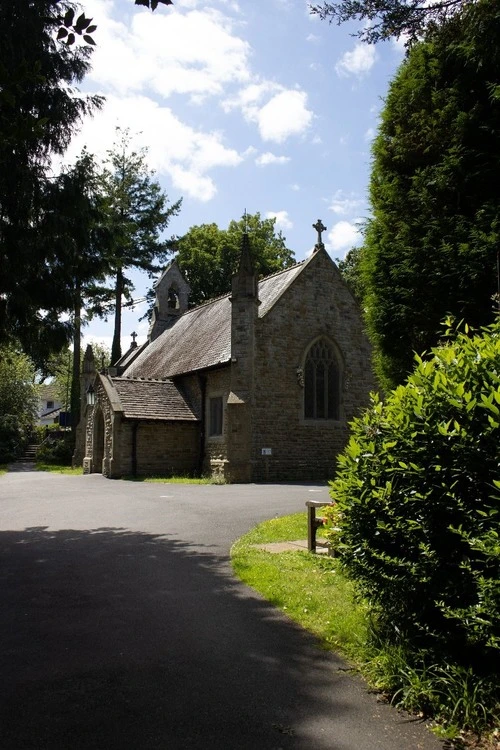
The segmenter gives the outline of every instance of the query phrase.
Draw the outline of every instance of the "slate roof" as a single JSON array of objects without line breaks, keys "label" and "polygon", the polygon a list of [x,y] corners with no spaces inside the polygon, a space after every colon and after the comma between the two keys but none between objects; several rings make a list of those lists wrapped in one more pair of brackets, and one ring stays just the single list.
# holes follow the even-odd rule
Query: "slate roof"
[{"label": "slate roof", "polygon": [[[166,378],[229,363],[231,353],[231,303],[229,294],[187,311],[174,324],[148,345],[130,365],[124,373],[124,377]],[[258,283],[258,295],[260,302],[258,313],[260,319],[267,314],[288,287],[309,262],[304,261],[263,279]]]},{"label": "slate roof", "polygon": [[199,418],[178,387],[171,381],[146,380],[111,377],[110,380],[118,396],[125,417],[135,419],[172,421],[170,420],[193,421],[198,421]]},{"label": "slate roof", "polygon": [[140,346],[136,345],[132,345],[122,356],[114,365],[116,367],[122,370],[132,363],[140,353],[145,347],[147,342]]}]

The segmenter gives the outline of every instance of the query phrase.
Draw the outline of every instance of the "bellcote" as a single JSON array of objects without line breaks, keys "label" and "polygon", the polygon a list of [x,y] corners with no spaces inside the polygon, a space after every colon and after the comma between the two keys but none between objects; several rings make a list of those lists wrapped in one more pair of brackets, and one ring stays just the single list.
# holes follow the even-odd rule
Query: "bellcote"
[{"label": "bellcote", "polygon": [[156,297],[148,337],[151,342],[165,330],[175,323],[176,319],[188,310],[190,287],[185,279],[175,259],[165,270],[154,286]]}]

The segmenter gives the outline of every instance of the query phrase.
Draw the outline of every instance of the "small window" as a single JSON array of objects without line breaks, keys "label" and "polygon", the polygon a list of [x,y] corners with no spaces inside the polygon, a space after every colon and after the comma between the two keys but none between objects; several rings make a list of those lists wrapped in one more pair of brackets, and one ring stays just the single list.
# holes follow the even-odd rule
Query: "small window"
[{"label": "small window", "polygon": [[325,339],[319,339],[310,349],[306,359],[304,371],[304,418],[309,419],[321,419],[338,420],[340,416],[340,373],[337,358],[333,349]]},{"label": "small window", "polygon": [[50,400],[48,400],[47,403],[47,409],[50,409],[54,407],[54,401]]},{"label": "small window", "polygon": [[179,310],[180,308],[179,298],[177,293],[174,288],[171,287],[168,291],[168,298],[167,305],[168,309],[173,310]]},{"label": "small window", "polygon": [[222,396],[209,398],[209,436],[218,436],[222,435],[223,417],[223,401]]}]

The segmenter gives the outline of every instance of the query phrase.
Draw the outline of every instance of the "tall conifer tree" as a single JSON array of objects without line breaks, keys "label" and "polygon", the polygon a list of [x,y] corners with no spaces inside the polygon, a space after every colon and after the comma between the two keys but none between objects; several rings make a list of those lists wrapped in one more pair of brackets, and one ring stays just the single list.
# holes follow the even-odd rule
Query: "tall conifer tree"
[{"label": "tall conifer tree", "polygon": [[373,165],[370,190],[373,213],[362,254],[364,304],[379,371],[386,387],[402,381],[413,366],[413,355],[438,344],[442,319],[449,313],[474,325],[489,324],[494,318],[496,283],[496,260],[500,237],[500,88],[497,81],[500,68],[500,6],[496,0],[482,0],[428,34],[426,41],[415,46],[392,82],[373,149]]},{"label": "tall conifer tree", "polygon": [[72,4],[50,0],[0,2],[0,331],[0,342],[17,338],[39,363],[51,350],[57,350],[70,335],[69,327],[60,321],[60,313],[71,305],[64,281],[66,266],[65,258],[56,254],[51,239],[42,233],[46,213],[52,210],[49,197],[53,192],[47,178],[52,154],[63,154],[81,118],[100,104],[100,98],[79,95],[75,88],[90,68],[91,45],[65,45],[56,40],[56,33],[61,23],[61,14]]},{"label": "tall conifer tree", "polygon": [[115,362],[121,357],[121,314],[123,297],[130,298],[134,285],[127,272],[132,269],[146,271],[152,277],[161,269],[170,251],[167,242],[161,239],[161,233],[167,227],[171,217],[179,213],[181,200],[169,205],[168,198],[148,168],[146,160],[147,149],[133,150],[129,131],[118,129],[118,140],[109,152],[102,178],[102,187],[106,202],[107,220],[110,241],[109,262],[114,282],[115,319],[111,361]]}]

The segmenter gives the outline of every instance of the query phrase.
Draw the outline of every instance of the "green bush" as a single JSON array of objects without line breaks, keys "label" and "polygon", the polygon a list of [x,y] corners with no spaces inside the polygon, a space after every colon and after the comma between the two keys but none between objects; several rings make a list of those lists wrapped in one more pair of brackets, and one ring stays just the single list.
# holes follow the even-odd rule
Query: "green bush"
[{"label": "green bush", "polygon": [[16,416],[14,415],[2,415],[0,418],[0,463],[8,463],[15,460],[22,453],[25,443],[25,433]]},{"label": "green bush", "polygon": [[74,446],[70,433],[67,437],[49,438],[44,441],[37,452],[37,461],[43,463],[61,465],[71,465]]},{"label": "green bush", "polygon": [[427,361],[418,358],[415,372],[382,403],[374,394],[369,409],[351,424],[351,438],[339,461],[339,471],[330,488],[336,504],[334,526],[329,535],[349,576],[355,580],[377,615],[378,626],[387,643],[407,642],[431,657],[438,654],[440,663],[449,658],[452,663],[473,667],[478,674],[498,672],[500,648],[500,321],[480,332],[471,332],[465,324],[462,330],[447,331],[448,342],[434,350]]}]

